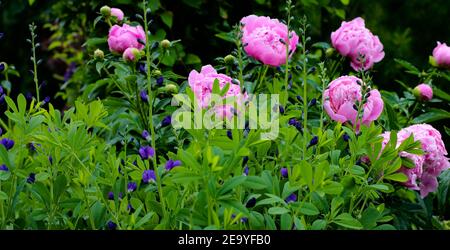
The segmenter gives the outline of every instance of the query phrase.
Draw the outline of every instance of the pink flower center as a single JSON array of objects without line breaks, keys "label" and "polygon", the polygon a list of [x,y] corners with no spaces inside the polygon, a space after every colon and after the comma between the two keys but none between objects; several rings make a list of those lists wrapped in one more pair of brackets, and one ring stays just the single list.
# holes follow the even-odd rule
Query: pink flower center
[{"label": "pink flower center", "polygon": [[277,53],[282,54],[280,53],[285,53],[286,48],[283,42],[280,41],[280,39],[284,40],[276,31],[269,27],[265,26],[261,27],[257,27],[249,36],[251,40],[255,39],[258,40],[263,41],[264,45],[265,45],[270,48]]}]

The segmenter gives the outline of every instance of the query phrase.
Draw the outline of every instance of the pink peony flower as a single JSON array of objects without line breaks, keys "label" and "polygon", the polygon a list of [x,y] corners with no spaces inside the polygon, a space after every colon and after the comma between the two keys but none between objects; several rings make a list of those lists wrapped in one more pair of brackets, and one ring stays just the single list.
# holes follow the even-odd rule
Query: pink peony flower
[{"label": "pink peony flower", "polygon": [[[214,83],[216,78],[219,82],[219,86],[221,89],[225,87],[228,82],[230,86],[227,92],[224,96],[224,99],[228,97],[235,96],[237,97],[237,103],[241,105],[246,98],[247,100],[247,94],[241,94],[241,90],[239,84],[232,84],[232,78],[224,74],[219,74],[211,65],[207,65],[202,67],[201,71],[192,70],[189,75],[188,80],[189,85],[193,91],[196,98],[200,107],[206,108],[210,105],[210,101]],[[219,117],[224,117],[231,118],[233,115],[232,106],[228,104],[224,105],[220,105],[215,106],[215,111]]]},{"label": "pink peony flower", "polygon": [[116,17],[118,21],[122,21],[124,17],[124,14],[122,10],[117,8],[111,8],[111,15]]},{"label": "pink peony flower", "polygon": [[[252,15],[242,18],[240,22],[244,25],[242,29],[242,40],[245,52],[250,56],[258,60],[267,65],[278,66],[286,63],[286,43],[288,36],[287,26],[276,19],[271,19],[270,17]],[[290,56],[295,52],[299,39],[299,38],[295,32],[290,32],[289,43]]]},{"label": "pink peony flower", "polygon": [[441,67],[450,69],[450,47],[445,44],[447,43],[443,43],[437,42],[437,46],[434,48],[433,52],[433,56],[438,66]]},{"label": "pink peony flower", "polygon": [[[356,121],[357,111],[355,107],[356,100],[361,101],[361,86],[356,82],[361,80],[354,76],[341,76],[330,83],[328,87],[324,92],[324,108],[330,117],[334,120],[343,123],[349,121],[354,125]],[[368,125],[375,120],[381,115],[384,105],[383,101],[378,90],[371,90],[369,93],[370,95],[363,107],[364,111],[363,110],[362,124]]]},{"label": "pink peony flower", "polygon": [[424,101],[428,101],[432,99],[433,95],[433,91],[431,87],[431,86],[428,85],[423,83],[421,84],[420,84],[414,88],[413,93],[416,97],[418,99]]},{"label": "pink peony flower", "polygon": [[[399,145],[412,134],[413,134],[415,141],[419,140],[425,153],[422,155],[417,155],[401,152],[399,156],[410,158],[416,166],[412,168],[401,167],[400,172],[405,173],[408,177],[408,181],[404,183],[405,186],[413,190],[419,190],[422,198],[427,196],[429,192],[434,192],[437,188],[438,185],[437,178],[441,172],[449,168],[450,164],[446,156],[447,152],[440,133],[430,125],[426,124],[421,124],[408,127],[401,130],[397,133],[397,147]],[[382,133],[383,139],[383,149],[389,140],[390,132]]]},{"label": "pink peony flower", "polygon": [[[343,21],[339,29],[331,33],[331,40],[333,47],[343,56],[351,58],[351,67],[355,70],[372,68],[375,63],[381,61],[384,57],[383,46],[378,37],[373,35],[365,26],[364,18],[358,17],[349,22]],[[364,66],[359,59],[360,55],[364,55]]]},{"label": "pink peony flower", "polygon": [[146,39],[145,33],[142,27],[140,26],[133,27],[123,23],[123,26],[116,25],[112,26],[109,32],[108,41],[109,48],[111,52],[116,53],[122,54],[127,48],[136,48],[140,50],[144,49],[144,45],[139,42],[138,39],[145,43]]}]

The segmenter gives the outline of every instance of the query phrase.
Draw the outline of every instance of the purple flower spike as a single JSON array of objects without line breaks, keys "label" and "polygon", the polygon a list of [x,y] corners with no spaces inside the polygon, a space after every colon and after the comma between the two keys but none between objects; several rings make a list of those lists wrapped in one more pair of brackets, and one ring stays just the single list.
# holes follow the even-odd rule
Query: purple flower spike
[{"label": "purple flower spike", "polygon": [[146,160],[154,156],[155,152],[153,148],[149,146],[144,146],[139,149],[139,153],[142,159],[145,160]]},{"label": "purple flower spike", "polygon": [[0,165],[0,171],[5,171],[5,172],[9,171],[8,167],[4,164]]},{"label": "purple flower spike", "polygon": [[165,168],[168,172],[169,171],[175,167],[176,167],[181,165],[181,161],[179,160],[175,160],[175,161],[171,159],[170,159],[166,162],[165,167]]},{"label": "purple flower spike", "polygon": [[295,202],[297,200],[297,196],[293,193],[291,194],[285,199],[286,203]]},{"label": "purple flower spike", "polygon": [[127,186],[127,191],[130,192],[134,192],[137,188],[137,184],[134,182],[129,182]]},{"label": "purple flower spike", "polygon": [[147,183],[152,182],[156,182],[156,176],[154,170],[146,170],[143,172],[142,179],[144,183]]},{"label": "purple flower spike", "polygon": [[280,172],[282,177],[284,178],[288,178],[288,169],[286,168],[281,168]]},{"label": "purple flower spike", "polygon": [[14,145],[14,141],[7,138],[3,138],[0,142],[0,144],[4,145],[7,150],[11,149]]}]

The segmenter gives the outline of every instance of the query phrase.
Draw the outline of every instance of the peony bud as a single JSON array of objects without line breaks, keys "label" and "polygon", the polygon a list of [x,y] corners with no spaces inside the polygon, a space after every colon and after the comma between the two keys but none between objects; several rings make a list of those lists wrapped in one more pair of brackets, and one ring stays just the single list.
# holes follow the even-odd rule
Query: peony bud
[{"label": "peony bud", "polygon": [[108,17],[111,16],[111,9],[110,7],[105,5],[106,6],[104,6],[100,8],[100,12],[104,17]]},{"label": "peony bud", "polygon": [[420,84],[413,89],[413,93],[416,98],[421,101],[428,101],[432,99],[433,95],[433,91],[431,87],[428,85],[423,83],[421,84]]},{"label": "peony bud", "polygon": [[96,60],[100,60],[100,61],[104,59],[104,52],[102,50],[98,49],[97,48],[94,52],[94,57]]},{"label": "peony bud", "polygon": [[161,47],[164,49],[166,49],[170,48],[171,44],[171,42],[169,40],[165,39],[162,41],[161,42]]},{"label": "peony bud", "polygon": [[154,70],[153,72],[154,76],[161,76],[161,71],[159,70]]},{"label": "peony bud", "polygon": [[235,57],[232,55],[227,55],[226,57],[225,55],[224,62],[229,65],[233,65],[235,61]]},{"label": "peony bud", "polygon": [[333,56],[334,55],[336,50],[333,48],[327,48],[325,53],[328,58]]},{"label": "peony bud", "polygon": [[124,51],[123,56],[123,60],[126,62],[135,62],[139,60],[141,56],[141,54],[139,50],[135,48],[128,48]]},{"label": "peony bud", "polygon": [[165,91],[170,94],[174,93],[178,93],[178,87],[176,85],[172,84],[167,84],[165,87]]},{"label": "peony bud", "polygon": [[118,21],[122,21],[124,17],[124,14],[122,10],[117,8],[111,8],[110,10],[110,14],[115,17],[116,17]]}]

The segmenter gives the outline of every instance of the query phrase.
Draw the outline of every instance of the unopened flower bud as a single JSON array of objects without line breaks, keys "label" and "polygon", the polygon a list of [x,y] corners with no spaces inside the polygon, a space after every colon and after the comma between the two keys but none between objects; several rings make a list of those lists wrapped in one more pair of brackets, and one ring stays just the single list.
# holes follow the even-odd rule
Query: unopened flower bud
[{"label": "unopened flower bud", "polygon": [[330,48],[326,49],[326,53],[325,51],[326,57],[332,57],[334,55],[335,51],[335,49],[333,48]]},{"label": "unopened flower bud", "polygon": [[416,98],[421,101],[428,101],[432,99],[433,95],[433,91],[431,87],[428,85],[423,83],[421,84],[420,84],[413,89],[413,93]]},{"label": "unopened flower bud", "polygon": [[226,57],[225,55],[224,62],[229,65],[233,65],[235,61],[235,57],[232,55],[227,55]]},{"label": "unopened flower bud", "polygon": [[171,42],[169,40],[165,39],[161,41],[161,46],[163,49],[167,49],[170,48],[171,44]]},{"label": "unopened flower bud", "polygon": [[95,50],[94,54],[94,58],[97,60],[103,60],[104,58],[104,52],[102,50],[98,49],[96,50]]},{"label": "unopened flower bud", "polygon": [[124,51],[123,56],[123,60],[126,62],[135,62],[139,60],[141,56],[141,55],[140,51],[136,48],[128,48]]},{"label": "unopened flower bud", "polygon": [[166,84],[165,91],[170,94],[177,93],[178,93],[178,87],[176,85],[172,84],[168,84],[167,86]]},{"label": "unopened flower bud", "polygon": [[100,12],[104,17],[108,17],[111,16],[111,9],[110,7],[105,5],[106,6],[104,6],[100,8]]}]

